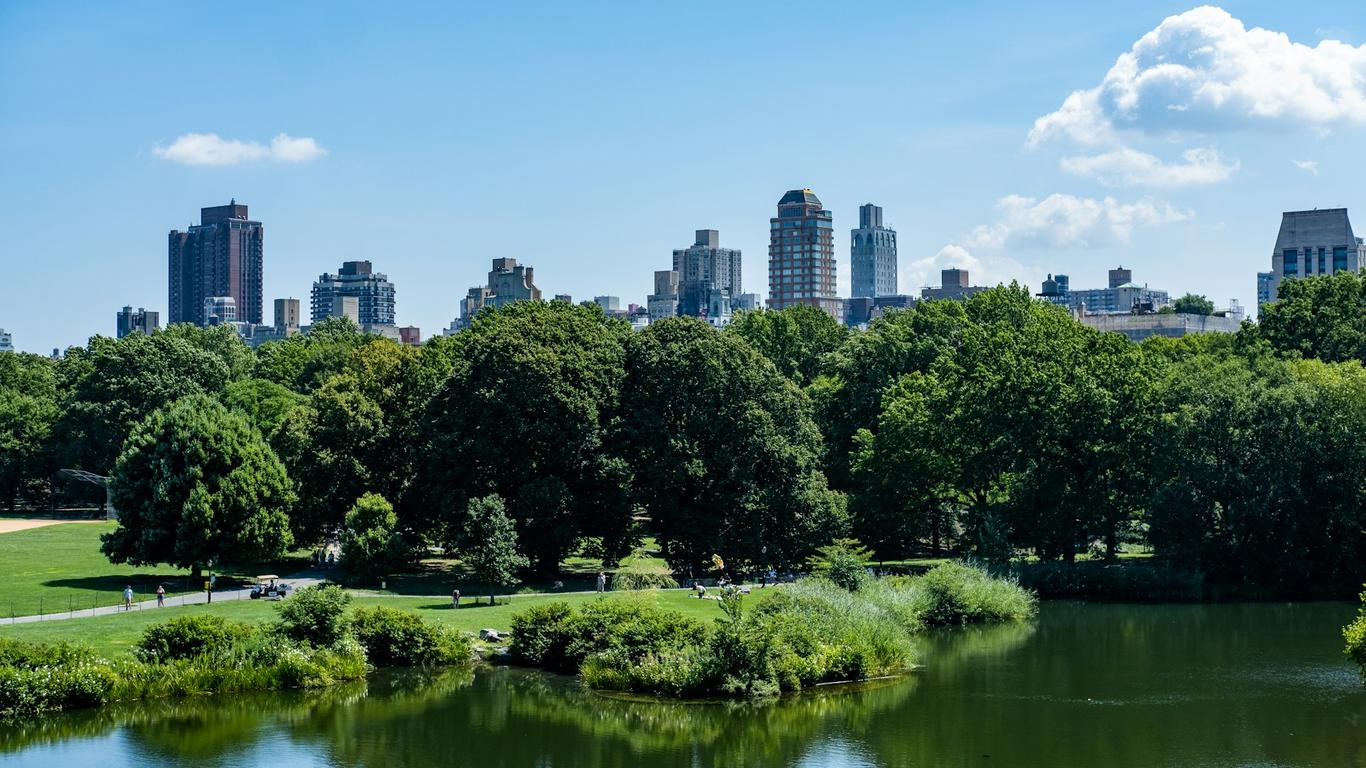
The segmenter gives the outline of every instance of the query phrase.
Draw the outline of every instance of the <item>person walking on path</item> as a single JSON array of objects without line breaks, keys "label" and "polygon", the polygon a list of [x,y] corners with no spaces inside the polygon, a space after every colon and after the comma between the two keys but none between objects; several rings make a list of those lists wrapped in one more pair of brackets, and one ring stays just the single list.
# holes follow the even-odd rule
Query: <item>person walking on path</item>
[{"label": "person walking on path", "polygon": [[133,598],[133,590],[131,585],[127,585],[123,591],[122,597],[123,595],[124,609],[127,610],[131,610]]},{"label": "person walking on path", "polygon": [[606,577],[605,572],[601,571],[597,574],[596,585],[596,589],[597,593],[602,593],[605,591],[606,581]]},{"label": "person walking on path", "polygon": [[164,607],[165,592],[164,585],[159,584],[156,591],[157,607]]},{"label": "person walking on path", "polygon": [[452,590],[451,597],[452,601],[452,605],[455,610],[459,608],[461,594],[458,588]]}]

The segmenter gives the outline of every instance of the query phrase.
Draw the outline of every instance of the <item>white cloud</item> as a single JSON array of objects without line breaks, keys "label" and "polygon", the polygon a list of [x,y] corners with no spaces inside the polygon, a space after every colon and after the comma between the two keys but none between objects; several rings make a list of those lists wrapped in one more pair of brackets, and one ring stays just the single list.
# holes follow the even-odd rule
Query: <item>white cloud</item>
[{"label": "white cloud", "polygon": [[152,151],[160,158],[187,165],[232,165],[244,162],[268,160],[283,162],[305,162],[324,156],[327,152],[311,137],[294,138],[282,133],[273,138],[268,146],[257,142],[224,139],[216,134],[189,133],[181,136],[167,147],[156,146]]},{"label": "white cloud", "polygon": [[1042,200],[1018,195],[1008,195],[997,202],[998,218],[994,223],[975,227],[967,241],[969,247],[998,249],[1010,246],[1095,247],[1128,243],[1133,229],[1189,220],[1195,216],[1192,211],[1178,209],[1163,201],[1145,198],[1129,203],[1121,202],[1112,197],[1096,199],[1056,193]]},{"label": "white cloud", "polygon": [[1366,123],[1366,46],[1355,47],[1337,40],[1323,40],[1313,47],[1291,41],[1285,33],[1255,27],[1251,29],[1219,7],[1203,6],[1165,19],[1118,58],[1098,86],[1070,94],[1059,109],[1036,120],[1027,140],[1031,147],[1051,138],[1064,137],[1088,146],[1110,142],[1118,129],[1151,134],[1247,127],[1326,126],[1341,123]]},{"label": "white cloud", "polygon": [[1218,183],[1227,180],[1239,169],[1239,161],[1226,162],[1217,150],[1210,148],[1189,149],[1182,153],[1182,162],[1164,163],[1159,157],[1127,147],[1122,147],[1099,155],[1066,157],[1061,160],[1061,168],[1068,173],[1094,179],[1106,185],[1164,187],[1175,187]]},{"label": "white cloud", "polygon": [[1296,160],[1292,161],[1297,167],[1313,175],[1317,176],[1319,172],[1318,167],[1318,162],[1311,159],[1304,160]]}]

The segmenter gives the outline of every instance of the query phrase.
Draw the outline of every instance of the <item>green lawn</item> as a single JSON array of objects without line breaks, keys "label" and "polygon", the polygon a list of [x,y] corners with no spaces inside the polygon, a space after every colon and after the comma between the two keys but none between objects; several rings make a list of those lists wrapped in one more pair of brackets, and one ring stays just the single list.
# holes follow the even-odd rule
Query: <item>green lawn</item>
[{"label": "green lawn", "polygon": [[[69,619],[28,624],[0,625],[0,637],[36,642],[80,642],[94,646],[101,653],[112,655],[124,653],[148,625],[190,613],[211,613],[239,621],[262,622],[274,620],[276,603],[265,601],[238,600],[205,605],[144,609],[116,615]],[[417,598],[358,597],[354,604],[359,606],[380,605],[414,611],[425,617],[462,631],[475,632],[483,628],[510,630],[512,615],[535,604],[558,600],[573,604],[601,598],[594,594],[560,595],[538,594],[501,598],[498,605],[472,605],[467,597],[459,610],[452,609],[448,601]],[[629,599],[657,600],[661,605],[703,620],[721,617],[719,603],[714,600],[699,600],[686,590],[626,593]],[[748,600],[761,600],[770,592],[756,589]]]},{"label": "green lawn", "polygon": [[[66,523],[0,534],[0,618],[121,604],[121,593],[127,584],[133,587],[138,600],[153,599],[157,584],[164,584],[169,595],[202,589],[202,581],[192,583],[188,571],[163,565],[144,567],[111,564],[100,552],[100,536],[117,526],[112,522]],[[236,572],[237,580],[232,573],[219,577],[218,586],[222,590],[244,583],[240,577],[252,575],[260,565]],[[306,560],[267,567],[302,569],[307,566]]]}]

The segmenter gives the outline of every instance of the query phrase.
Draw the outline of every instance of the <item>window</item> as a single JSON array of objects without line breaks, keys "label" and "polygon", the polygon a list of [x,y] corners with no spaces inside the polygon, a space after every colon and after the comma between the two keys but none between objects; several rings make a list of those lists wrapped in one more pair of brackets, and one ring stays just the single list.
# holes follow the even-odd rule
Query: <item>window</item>
[{"label": "window", "polygon": [[1344,271],[1348,269],[1347,256],[1347,248],[1343,247],[1333,247],[1333,271]]},{"label": "window", "polygon": [[1286,249],[1283,253],[1283,275],[1294,275],[1298,274],[1298,251],[1294,249]]},{"label": "window", "polygon": [[1323,246],[1318,249],[1318,274],[1324,274],[1327,272],[1326,267],[1326,250]]}]

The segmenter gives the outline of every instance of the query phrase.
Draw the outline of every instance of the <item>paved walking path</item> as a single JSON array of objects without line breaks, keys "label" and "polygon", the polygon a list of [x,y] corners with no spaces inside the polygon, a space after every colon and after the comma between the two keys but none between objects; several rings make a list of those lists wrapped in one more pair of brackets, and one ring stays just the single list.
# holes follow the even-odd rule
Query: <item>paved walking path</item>
[{"label": "paved walking path", "polygon": [[[150,609],[154,610],[158,607],[155,599],[134,601],[129,609],[120,604],[63,612],[0,619],[0,624],[18,624],[53,621],[96,616],[110,615]],[[280,579],[294,589],[299,589],[320,583],[325,580],[318,571],[309,571]],[[170,607],[209,603],[208,595],[202,591],[166,597],[164,607]],[[217,602],[249,599],[250,588],[214,591],[212,601]]]}]

